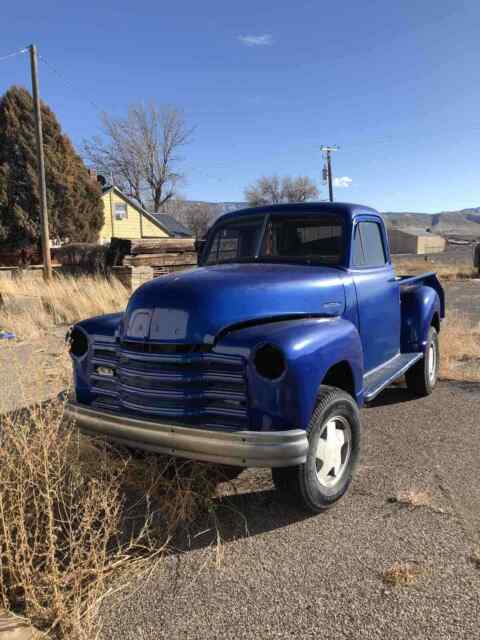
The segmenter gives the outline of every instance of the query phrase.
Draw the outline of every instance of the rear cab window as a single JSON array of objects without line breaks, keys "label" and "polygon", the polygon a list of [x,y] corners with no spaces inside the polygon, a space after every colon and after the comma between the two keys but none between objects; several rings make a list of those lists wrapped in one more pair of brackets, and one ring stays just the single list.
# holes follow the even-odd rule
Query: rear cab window
[{"label": "rear cab window", "polygon": [[210,245],[207,258],[205,264],[215,264],[227,262],[232,262],[254,258],[258,248],[264,224],[263,218],[257,218],[228,224],[219,229]]},{"label": "rear cab window", "polygon": [[321,215],[313,217],[297,217],[289,218],[272,216],[267,226],[259,258],[285,260],[291,259],[314,263],[331,264],[339,264],[343,255],[343,229],[340,220],[333,216],[325,215]]},{"label": "rear cab window", "polygon": [[243,262],[247,261],[333,265],[342,264],[345,242],[343,219],[335,213],[325,213],[309,215],[279,215],[273,212],[260,218],[248,218],[242,221],[234,221],[227,223],[216,231],[209,243],[204,264],[208,265],[229,262]]}]

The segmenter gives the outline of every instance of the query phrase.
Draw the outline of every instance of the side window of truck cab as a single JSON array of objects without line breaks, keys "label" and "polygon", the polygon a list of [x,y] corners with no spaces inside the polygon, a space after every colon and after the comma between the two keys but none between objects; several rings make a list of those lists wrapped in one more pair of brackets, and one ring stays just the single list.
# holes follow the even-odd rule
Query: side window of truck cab
[{"label": "side window of truck cab", "polygon": [[394,357],[399,352],[400,340],[400,301],[399,286],[393,269],[388,259],[388,248],[385,243],[382,222],[371,217],[361,218],[356,221],[353,232],[351,259],[351,270],[357,295],[359,330],[361,336],[364,355],[364,368],[366,372],[371,371]]},{"label": "side window of truck cab", "polygon": [[380,267],[386,265],[387,259],[380,225],[376,222],[370,221],[364,221],[358,223],[355,227],[354,236],[352,262],[353,266],[358,267]]}]

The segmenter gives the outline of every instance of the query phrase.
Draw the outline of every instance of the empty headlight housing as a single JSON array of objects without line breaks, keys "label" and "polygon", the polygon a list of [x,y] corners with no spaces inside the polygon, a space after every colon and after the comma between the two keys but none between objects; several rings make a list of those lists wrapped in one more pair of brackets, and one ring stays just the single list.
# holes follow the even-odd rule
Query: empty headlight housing
[{"label": "empty headlight housing", "polygon": [[254,358],[254,365],[257,372],[263,377],[269,380],[277,380],[282,376],[286,369],[286,362],[283,354],[281,350],[273,345],[269,344],[265,344],[257,349]]},{"label": "empty headlight housing", "polygon": [[88,349],[88,339],[85,333],[81,329],[74,327],[66,338],[69,343],[69,350],[71,354],[76,357],[81,357],[87,353]]}]

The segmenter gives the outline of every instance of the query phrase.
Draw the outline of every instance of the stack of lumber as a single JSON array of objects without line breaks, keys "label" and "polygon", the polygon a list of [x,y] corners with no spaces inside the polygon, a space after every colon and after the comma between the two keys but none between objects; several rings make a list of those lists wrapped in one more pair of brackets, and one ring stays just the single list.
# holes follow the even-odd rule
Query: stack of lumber
[{"label": "stack of lumber", "polygon": [[110,261],[113,266],[152,267],[154,271],[154,277],[191,267],[197,264],[197,256],[194,239],[173,238],[129,239],[112,238],[110,246]]}]

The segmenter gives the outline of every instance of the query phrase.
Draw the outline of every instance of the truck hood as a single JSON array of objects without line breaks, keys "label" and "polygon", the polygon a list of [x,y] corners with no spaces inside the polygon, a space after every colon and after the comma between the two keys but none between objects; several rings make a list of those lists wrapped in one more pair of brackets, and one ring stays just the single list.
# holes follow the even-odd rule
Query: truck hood
[{"label": "truck hood", "polygon": [[204,267],[157,278],[140,287],[131,297],[126,312],[123,331],[124,338],[143,339],[192,344],[213,343],[219,333],[241,323],[305,316],[337,316],[343,313],[345,306],[345,294],[340,271],[334,268],[303,265],[257,263],[253,264],[229,264]]}]

